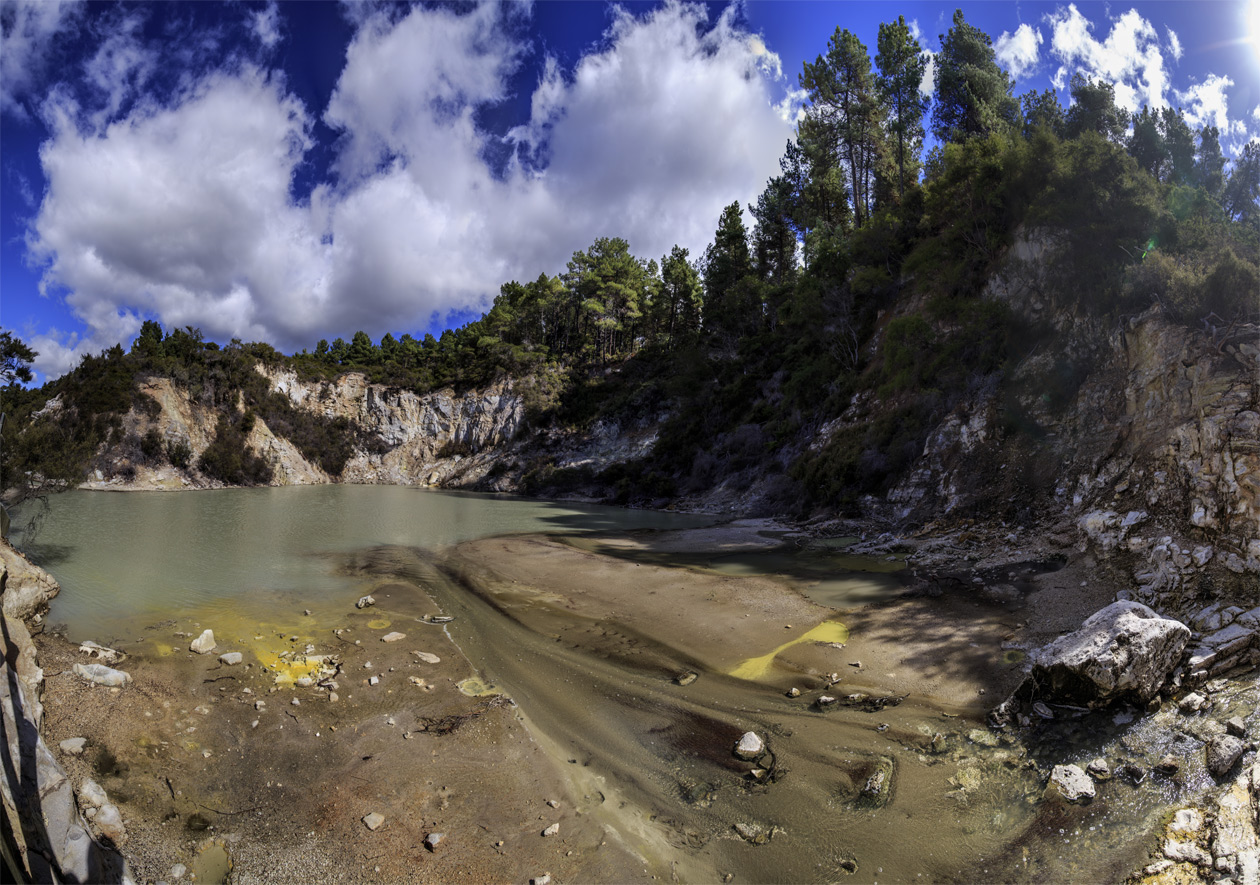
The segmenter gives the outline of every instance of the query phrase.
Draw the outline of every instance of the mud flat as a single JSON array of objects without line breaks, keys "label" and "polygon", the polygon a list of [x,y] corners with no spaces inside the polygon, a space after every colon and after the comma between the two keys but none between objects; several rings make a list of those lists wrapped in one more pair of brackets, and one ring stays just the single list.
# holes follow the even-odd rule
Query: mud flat
[{"label": "mud flat", "polygon": [[[614,535],[580,546],[540,534],[471,540],[437,555],[398,545],[368,549],[339,559],[355,588],[340,614],[276,611],[273,623],[233,620],[220,610],[137,626],[135,636],[116,642],[134,682],[118,690],[87,684],[70,671],[83,653],[52,635],[40,639],[49,744],[85,736],[85,752],[61,759],[76,782],[93,776],[121,809],[128,835],[122,848],[139,880],[173,880],[177,865],[236,882],[349,881],[647,881],[961,881],[1044,877],[1062,869],[1045,847],[1044,767],[1013,739],[985,730],[981,716],[1018,680],[1018,642],[1036,638],[1027,624],[1050,573],[1042,566],[1009,564],[1003,592],[982,594],[966,578],[926,587],[886,574],[874,599],[848,608],[819,603],[837,591],[795,574],[724,574],[720,563],[657,560],[717,543],[717,554],[757,552],[779,541],[745,526],[728,540],[673,533]],[[1136,859],[1115,851],[1079,873],[1123,878]],[[1055,810],[1055,826],[1080,826],[1106,808]],[[187,650],[203,629],[213,628],[218,646],[205,656]],[[734,745],[751,730],[764,746],[737,758]],[[233,667],[217,656],[235,650],[244,660]],[[376,604],[354,608],[363,594]]]}]

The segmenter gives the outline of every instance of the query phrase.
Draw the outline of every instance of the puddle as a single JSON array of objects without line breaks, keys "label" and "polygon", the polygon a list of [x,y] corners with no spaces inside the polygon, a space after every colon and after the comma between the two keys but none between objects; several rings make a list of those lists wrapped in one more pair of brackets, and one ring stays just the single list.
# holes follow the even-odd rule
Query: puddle
[{"label": "puddle", "polygon": [[217,838],[202,844],[192,862],[190,880],[205,885],[223,885],[227,883],[233,867],[233,862],[225,842]]},{"label": "puddle", "polygon": [[849,638],[849,632],[843,623],[827,621],[818,625],[799,637],[783,644],[768,654],[748,659],[730,671],[729,675],[741,679],[755,681],[765,676],[772,666],[776,657],[791,647],[809,642],[834,643],[846,643]]},{"label": "puddle", "polygon": [[471,677],[458,683],[457,686],[460,691],[467,696],[472,697],[479,697],[496,695],[500,693],[496,686],[478,677]]}]

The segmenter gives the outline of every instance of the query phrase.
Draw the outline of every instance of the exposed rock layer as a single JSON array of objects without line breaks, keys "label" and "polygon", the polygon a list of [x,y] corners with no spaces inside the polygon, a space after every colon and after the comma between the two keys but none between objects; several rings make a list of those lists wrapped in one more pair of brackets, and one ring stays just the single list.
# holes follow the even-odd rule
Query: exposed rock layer
[{"label": "exposed rock layer", "polygon": [[[39,733],[44,711],[40,703],[44,673],[38,666],[29,631],[21,618],[10,615],[10,574],[18,575],[15,585],[31,620],[46,613],[48,601],[59,589],[55,581],[30,563],[6,542],[0,541],[0,596],[5,601],[0,640],[0,714],[6,739],[0,750],[5,762],[0,768],[0,803],[3,807],[5,848],[29,881],[130,882],[122,856],[94,840],[79,812],[72,784]],[[102,822],[111,834],[121,834],[121,819],[115,820],[117,809],[111,804]]]}]

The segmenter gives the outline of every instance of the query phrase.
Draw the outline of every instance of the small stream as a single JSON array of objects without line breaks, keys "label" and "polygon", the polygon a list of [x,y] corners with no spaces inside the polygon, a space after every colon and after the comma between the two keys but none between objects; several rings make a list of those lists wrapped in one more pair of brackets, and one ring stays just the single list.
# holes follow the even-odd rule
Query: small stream
[{"label": "small stream", "polygon": [[[789,698],[771,673],[780,654],[801,643],[842,646],[849,636],[843,610],[893,599],[904,589],[895,563],[846,556],[842,550],[711,555],[645,553],[605,543],[609,533],[705,527],[711,518],[386,487],[321,486],[191,493],[70,493],[56,498],[33,535],[19,512],[12,540],[63,584],[48,618],[76,641],[143,637],[145,626],[195,610],[203,618],[292,629],[336,620],[355,591],[345,567],[400,580],[429,595],[454,620],[445,629],[480,673],[469,691],[506,693],[558,765],[573,767],[602,798],[605,823],[662,864],[679,863],[691,878],[815,882],[1117,881],[1145,863],[1145,838],[1173,808],[1213,786],[1203,767],[1200,736],[1169,709],[1150,717],[1130,710],[1072,718],[1070,713],[1016,735],[993,733],[982,722],[913,696],[855,699],[836,687],[837,704],[818,707],[826,683],[801,673],[804,698]],[[801,637],[750,651],[737,668],[708,667],[690,651],[621,621],[614,610],[599,618],[576,613],[548,594],[528,591],[461,558],[454,544],[521,532],[557,534],[579,549],[679,571],[768,577],[837,611]],[[1052,765],[1106,757],[1113,769],[1127,761],[1147,769],[1169,752],[1186,759],[1178,775],[1103,782],[1091,806],[1066,806],[1041,798]],[[740,761],[730,748],[749,729],[767,739],[767,751],[757,760]],[[1256,691],[1222,694],[1220,704],[1245,717],[1256,717]]]}]

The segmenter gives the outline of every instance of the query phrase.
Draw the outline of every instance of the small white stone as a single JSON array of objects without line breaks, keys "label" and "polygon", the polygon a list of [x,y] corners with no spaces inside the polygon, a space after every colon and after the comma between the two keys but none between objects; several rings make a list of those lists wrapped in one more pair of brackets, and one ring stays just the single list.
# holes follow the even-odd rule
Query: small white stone
[{"label": "small white stone", "polygon": [[764,741],[755,733],[750,731],[745,733],[737,743],[734,749],[735,755],[742,759],[749,760],[757,758],[764,752],[765,746]]},{"label": "small white stone", "polygon": [[228,652],[219,656],[219,661],[227,666],[239,665],[243,660],[243,655],[239,652]]},{"label": "small white stone", "polygon": [[372,812],[362,818],[363,823],[367,826],[369,830],[376,831],[384,822],[386,817],[376,812]]},{"label": "small white stone", "polygon": [[559,832],[559,823],[553,823],[542,831],[541,835],[545,837],[556,836]]},{"label": "small white stone", "polygon": [[84,747],[86,743],[86,738],[77,737],[66,740],[60,742],[59,746],[61,750],[69,755],[76,756],[81,755],[84,751]]},{"label": "small white stone", "polygon": [[406,634],[395,631],[381,637],[381,641],[389,643],[398,641],[406,638]]},{"label": "small white stone", "polygon": [[379,684],[380,680],[379,677],[374,675],[375,676],[370,677],[369,682],[370,686],[375,686]]}]

